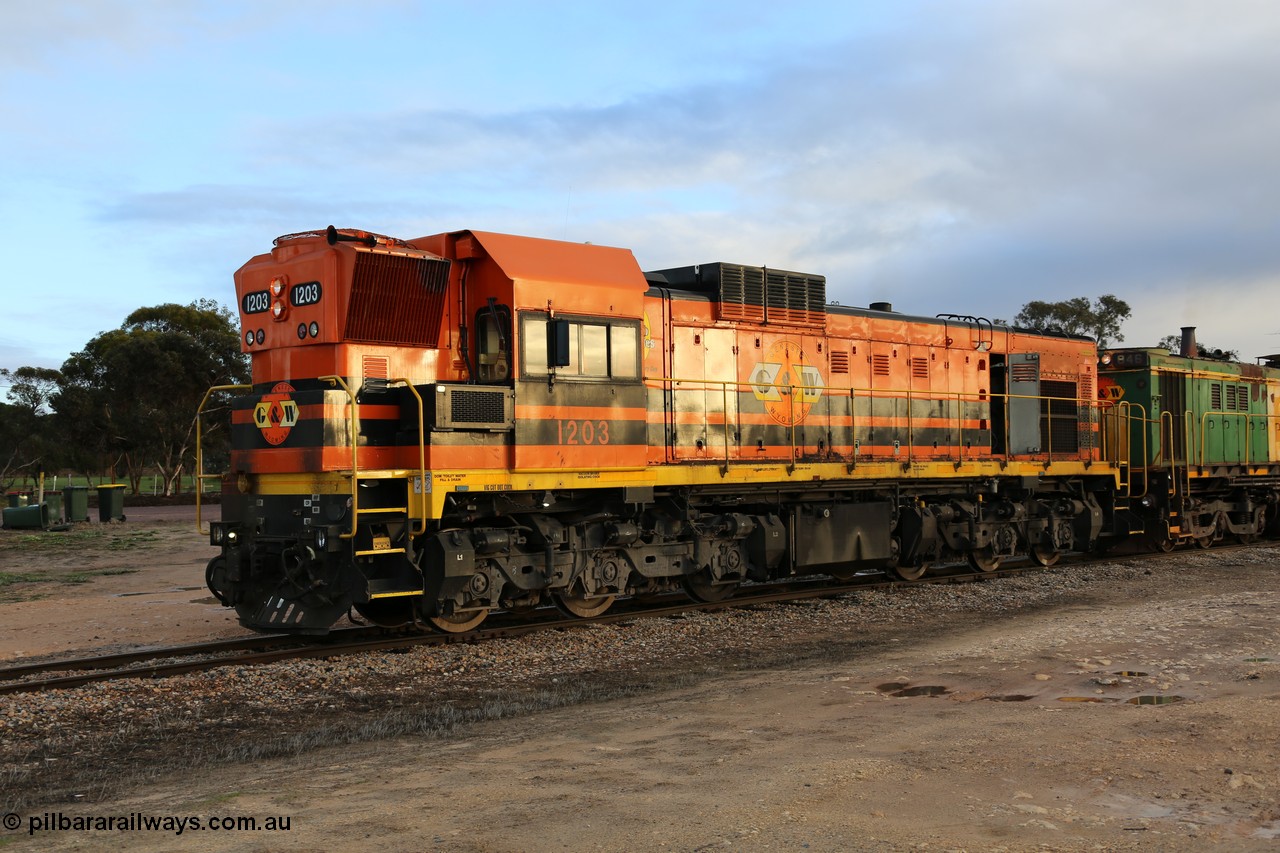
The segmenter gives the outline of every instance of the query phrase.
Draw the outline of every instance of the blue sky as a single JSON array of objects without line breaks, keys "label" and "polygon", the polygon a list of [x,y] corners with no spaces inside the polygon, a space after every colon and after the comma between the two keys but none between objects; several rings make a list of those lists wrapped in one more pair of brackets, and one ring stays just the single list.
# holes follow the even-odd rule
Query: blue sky
[{"label": "blue sky", "polygon": [[233,305],[231,272],[280,234],[336,224],[407,238],[466,228],[626,246],[645,269],[724,260],[824,273],[830,298],[853,306],[889,300],[901,311],[1010,318],[1025,301],[1114,293],[1133,305],[1124,343],[1143,346],[1195,324],[1201,341],[1252,356],[1280,351],[1280,7],[1265,0],[894,2],[500,2],[51,0],[40,4],[7,3],[0,38],[0,228],[7,246],[0,325],[0,367],[55,366],[139,306],[209,297]]}]

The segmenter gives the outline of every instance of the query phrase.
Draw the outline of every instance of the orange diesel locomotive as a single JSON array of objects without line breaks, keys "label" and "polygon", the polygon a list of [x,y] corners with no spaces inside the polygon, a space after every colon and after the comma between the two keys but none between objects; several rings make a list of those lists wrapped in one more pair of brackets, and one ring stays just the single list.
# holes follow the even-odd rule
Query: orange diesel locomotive
[{"label": "orange diesel locomotive", "polygon": [[285,236],[235,274],[244,349],[252,358],[252,386],[210,392],[233,396],[231,469],[223,476],[222,518],[209,531],[220,552],[206,571],[210,588],[249,628],[322,634],[351,608],[381,625],[428,624],[445,631],[470,630],[494,610],[520,611],[549,601],[581,618],[601,614],[618,598],[682,589],[701,601],[725,598],[742,582],[814,574],[843,578],[866,568],[917,579],[936,561],[963,556],[983,571],[1019,554],[1049,565],[1064,551],[1089,548],[1112,523],[1123,479],[1101,450],[1093,341],[1000,327],[975,317],[907,317],[880,303],[863,310],[826,304],[824,277],[725,262],[643,273],[629,250],[463,230],[408,241],[335,228]]}]

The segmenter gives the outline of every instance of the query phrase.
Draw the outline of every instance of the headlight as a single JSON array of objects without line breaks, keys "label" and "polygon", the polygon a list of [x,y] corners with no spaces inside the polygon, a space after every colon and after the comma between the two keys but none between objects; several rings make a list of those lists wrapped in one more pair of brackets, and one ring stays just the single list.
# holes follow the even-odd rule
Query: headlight
[{"label": "headlight", "polygon": [[323,527],[319,527],[315,529],[315,539],[316,547],[322,550],[325,548],[327,540],[327,530]]},{"label": "headlight", "polygon": [[226,543],[229,545],[235,545],[238,540],[238,533],[234,530],[227,530],[225,534]]}]

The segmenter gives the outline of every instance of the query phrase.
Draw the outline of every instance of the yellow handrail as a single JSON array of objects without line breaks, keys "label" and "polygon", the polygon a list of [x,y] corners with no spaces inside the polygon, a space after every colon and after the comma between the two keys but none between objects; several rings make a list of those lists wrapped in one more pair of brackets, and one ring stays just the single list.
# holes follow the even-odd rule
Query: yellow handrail
[{"label": "yellow handrail", "polygon": [[213,386],[207,390],[199,406],[195,416],[196,438],[196,523],[198,532],[204,535],[208,534],[210,530],[203,528],[202,509],[202,502],[203,484],[206,479],[221,478],[223,474],[205,474],[203,466],[202,427],[202,421],[201,416],[211,396],[215,393],[223,391],[246,390],[251,390],[253,386],[241,384]]},{"label": "yellow handrail", "polygon": [[[861,393],[873,400],[879,395],[905,400],[907,407],[907,462],[914,458],[915,419],[912,406],[920,391],[910,388],[899,389],[844,387],[790,383],[779,391],[788,395],[788,440],[791,452],[790,466],[793,470],[796,456],[796,430],[799,424],[795,416],[795,398],[798,392],[808,396],[810,392],[846,395],[850,398],[850,422],[852,431],[856,435],[858,420],[856,401]],[[754,389],[757,382],[716,380],[703,377],[667,377],[647,376],[644,381],[653,384],[661,383],[674,395],[686,392],[720,390],[724,399],[723,432],[725,447],[722,466],[725,471],[731,463],[728,395],[731,390],[735,392]],[[965,458],[963,443],[966,398],[989,405],[995,395],[988,397],[979,392],[948,391],[924,397],[940,401],[955,401],[958,438],[957,451],[961,460]],[[1098,424],[1100,432],[1102,420],[1098,412],[1103,402],[1091,398],[1036,395],[999,394],[1003,400],[1025,399],[1029,400],[1073,402],[1078,409],[1089,409],[1088,426]],[[1048,461],[1053,462],[1052,437],[1053,411],[1050,405],[1047,410],[1050,445],[1043,451]],[[856,462],[856,449],[852,461]]]},{"label": "yellow handrail", "polygon": [[418,515],[412,535],[419,536],[425,533],[427,512],[427,481],[425,465],[425,448],[426,434],[424,430],[424,403],[420,394],[409,380],[405,378],[398,378],[388,381],[392,383],[403,383],[410,390],[417,402],[419,458],[419,498]]}]

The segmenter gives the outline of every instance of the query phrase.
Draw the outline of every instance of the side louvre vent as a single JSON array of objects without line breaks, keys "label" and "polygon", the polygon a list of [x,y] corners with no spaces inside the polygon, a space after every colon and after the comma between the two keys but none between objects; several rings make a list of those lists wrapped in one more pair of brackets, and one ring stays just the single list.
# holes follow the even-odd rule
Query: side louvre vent
[{"label": "side louvre vent", "polygon": [[821,327],[826,324],[825,276],[728,263],[713,263],[692,267],[674,268],[647,273],[651,281],[664,281],[672,287],[704,293],[718,303],[719,319],[748,321],[790,326]]},{"label": "side louvre vent", "polygon": [[883,354],[876,354],[871,357],[872,361],[872,374],[878,376],[890,376],[890,356]]},{"label": "side louvre vent", "polygon": [[346,340],[410,346],[437,347],[448,282],[450,263],[447,259],[402,256],[364,250],[357,255],[345,333]]},{"label": "side louvre vent", "polygon": [[929,363],[927,358],[915,357],[911,359],[911,371],[914,378],[928,379],[929,375]]},{"label": "side louvre vent", "polygon": [[825,277],[767,269],[767,290],[766,322],[802,326],[823,326],[825,322]]},{"label": "side louvre vent", "polygon": [[829,356],[830,370],[832,374],[848,374],[850,370],[850,357],[848,353],[840,350],[832,350]]},{"label": "side louvre vent", "polygon": [[759,322],[765,320],[765,283],[762,269],[720,264],[720,315],[722,319],[732,319]]},{"label": "side louvre vent", "polygon": [[1034,362],[1014,362],[1010,368],[1010,375],[1012,380],[1018,382],[1036,382],[1039,378],[1039,365]]}]

